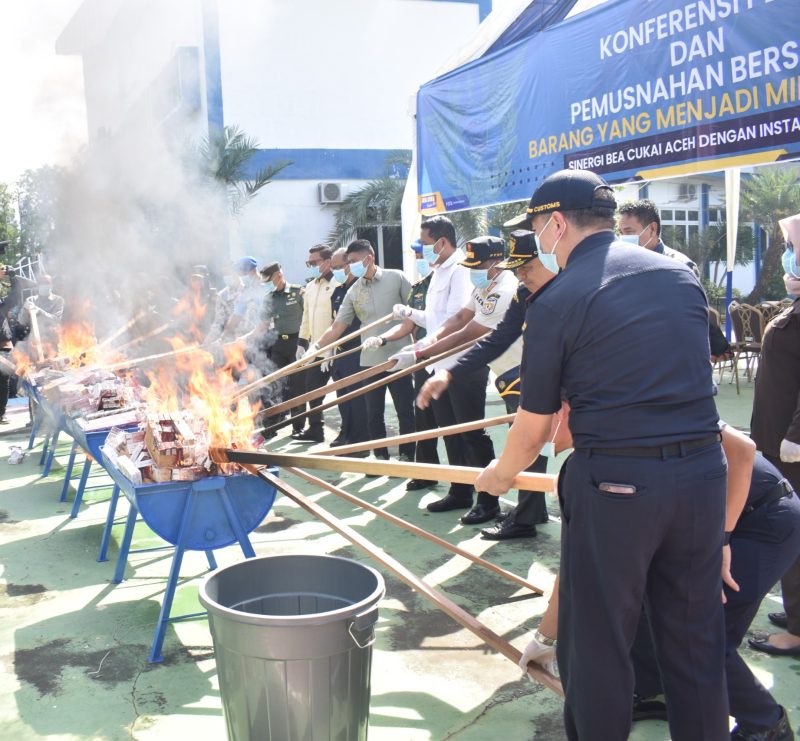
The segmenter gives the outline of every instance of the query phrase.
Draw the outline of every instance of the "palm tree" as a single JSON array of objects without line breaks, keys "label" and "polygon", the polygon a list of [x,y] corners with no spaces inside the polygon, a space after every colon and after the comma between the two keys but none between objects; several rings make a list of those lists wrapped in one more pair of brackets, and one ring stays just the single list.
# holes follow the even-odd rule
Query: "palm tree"
[{"label": "palm tree", "polygon": [[204,172],[213,177],[215,181],[224,186],[227,195],[229,208],[232,214],[240,213],[246,203],[250,200],[280,172],[293,162],[283,160],[263,168],[250,179],[246,178],[246,166],[259,150],[258,142],[244,133],[238,126],[225,126],[219,133],[212,133],[199,144],[199,152]]},{"label": "palm tree", "polygon": [[783,218],[800,212],[800,187],[799,174],[796,167],[771,166],[762,168],[742,187],[741,200],[741,208],[743,215],[763,228],[769,236],[769,246],[763,256],[763,264],[756,284],[753,290],[744,300],[748,303],[753,303],[767,297],[769,287],[778,273],[785,241],[778,223]]}]

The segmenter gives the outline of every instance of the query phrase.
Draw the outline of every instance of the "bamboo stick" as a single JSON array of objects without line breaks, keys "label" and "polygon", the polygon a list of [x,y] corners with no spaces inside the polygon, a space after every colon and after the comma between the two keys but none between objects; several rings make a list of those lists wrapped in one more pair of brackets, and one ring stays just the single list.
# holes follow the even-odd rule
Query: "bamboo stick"
[{"label": "bamboo stick", "polygon": [[543,590],[533,585],[524,579],[492,563],[422,529],[365,501],[326,481],[299,469],[291,468],[284,469],[290,473],[321,487],[341,498],[378,516],[387,521],[404,529],[493,572],[498,575],[540,595],[544,594]]},{"label": "bamboo stick", "polygon": [[194,344],[171,351],[159,353],[106,365],[96,366],[108,371],[111,371],[143,365],[153,361],[196,352],[205,353],[209,352],[206,348],[198,344]]},{"label": "bamboo stick", "polygon": [[364,346],[360,345],[340,353],[336,353],[329,357],[320,358],[311,363],[307,364],[301,368],[305,371],[314,368],[328,362],[333,362],[337,360],[362,351],[363,347]]},{"label": "bamboo stick", "polygon": [[[475,343],[478,337],[430,358],[425,359],[401,371],[391,373],[385,377],[314,408],[288,418],[265,428],[265,432],[272,432],[316,412],[321,412],[401,378],[467,349]],[[328,386],[324,386],[312,392],[315,398],[323,397],[329,393]],[[352,379],[356,374],[346,377]]]},{"label": "bamboo stick", "polygon": [[287,410],[292,409],[307,402],[362,381],[389,370],[396,362],[387,360],[383,363],[357,372],[337,381],[299,395],[264,410],[263,417],[267,418],[275,416]]},{"label": "bamboo stick", "polygon": [[119,328],[96,345],[96,349],[98,350],[109,344],[124,333],[145,316],[145,311],[141,310],[123,326]]},{"label": "bamboo stick", "polygon": [[31,331],[34,341],[34,346],[37,352],[39,362],[44,362],[44,355],[41,341],[41,337],[38,322],[38,310],[34,305],[29,312],[31,320]]},{"label": "bamboo stick", "polygon": [[[358,458],[324,456],[313,454],[301,454],[279,453],[267,451],[243,451],[220,448],[210,448],[210,455],[213,461],[219,464],[230,463],[267,465],[271,464],[281,467],[307,468],[348,473],[361,473],[402,478],[435,479],[452,483],[473,484],[483,469],[475,467],[457,466],[440,464],[434,465],[412,462],[373,460]],[[521,472],[514,479],[509,488],[530,491],[554,492],[556,477],[548,474]]]},{"label": "bamboo stick", "polygon": [[168,329],[174,322],[174,320],[169,320],[160,326],[141,336],[133,339],[114,349],[119,352],[139,344],[160,334]]},{"label": "bamboo stick", "polygon": [[[521,652],[450,599],[433,588],[414,574],[405,566],[351,528],[336,518],[310,499],[277,477],[267,471],[248,465],[247,469],[272,485],[286,496],[365,552],[380,564],[393,573],[405,583],[425,597],[446,614],[492,648],[516,664],[521,660]],[[527,669],[530,678],[546,686],[558,695],[563,696],[561,681],[533,663],[529,663]]]},{"label": "bamboo stick", "polygon": [[[292,373],[306,365],[310,360],[301,358],[238,390],[232,400],[240,398],[261,387]],[[383,324],[393,319],[393,314],[391,313],[349,334],[343,336],[319,349],[317,354],[322,354]]]},{"label": "bamboo stick", "polygon": [[345,456],[352,453],[393,445],[399,445],[426,440],[443,436],[453,435],[502,424],[511,424],[514,420],[516,414],[508,414],[498,417],[484,419],[417,432],[411,434],[392,436],[360,443],[345,445],[316,452],[317,455],[330,456]]}]

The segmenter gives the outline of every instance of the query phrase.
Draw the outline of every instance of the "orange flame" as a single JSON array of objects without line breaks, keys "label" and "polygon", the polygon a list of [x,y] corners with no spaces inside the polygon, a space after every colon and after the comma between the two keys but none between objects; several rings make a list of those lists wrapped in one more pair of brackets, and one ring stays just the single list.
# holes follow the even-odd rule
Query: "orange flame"
[{"label": "orange flame", "polygon": [[68,324],[62,324],[59,329],[58,350],[58,356],[69,367],[77,367],[97,362],[97,354],[96,347],[97,343],[92,325],[84,321],[76,321]]},{"label": "orange flame", "polygon": [[30,357],[18,347],[15,347],[12,351],[11,356],[15,364],[17,376],[23,377],[27,375],[30,371],[34,370],[34,364]]}]

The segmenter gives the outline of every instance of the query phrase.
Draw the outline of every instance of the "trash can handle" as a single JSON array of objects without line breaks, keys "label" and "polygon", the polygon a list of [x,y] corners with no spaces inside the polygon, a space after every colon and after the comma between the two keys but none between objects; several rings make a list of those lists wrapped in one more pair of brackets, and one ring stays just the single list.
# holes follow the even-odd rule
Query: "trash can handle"
[{"label": "trash can handle", "polygon": [[348,633],[358,648],[364,649],[369,647],[375,642],[376,637],[373,629],[371,638],[364,644],[354,635],[353,630],[362,631],[373,626],[377,620],[378,612],[378,607],[374,606],[367,611],[355,616],[348,624]]}]

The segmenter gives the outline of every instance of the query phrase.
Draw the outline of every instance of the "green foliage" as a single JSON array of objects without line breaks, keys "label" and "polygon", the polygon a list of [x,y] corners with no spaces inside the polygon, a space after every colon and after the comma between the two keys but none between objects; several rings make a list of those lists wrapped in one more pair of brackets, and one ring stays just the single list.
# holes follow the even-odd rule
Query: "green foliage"
[{"label": "green foliage", "polygon": [[251,179],[246,179],[247,164],[258,151],[259,145],[256,139],[247,136],[239,127],[230,125],[223,128],[221,132],[212,135],[202,140],[197,150],[201,161],[202,171],[225,189],[228,199],[229,209],[232,214],[240,213],[246,204],[262,190],[282,170],[292,164],[292,161],[283,160],[263,168]]},{"label": "green foliage", "polygon": [[62,195],[67,173],[63,167],[44,166],[34,170],[26,170],[17,182],[17,191],[20,233],[19,244],[21,252],[30,255],[45,251],[56,233]]},{"label": "green foliage", "polygon": [[8,185],[0,182],[0,242],[8,241],[9,244],[4,255],[0,255],[0,263],[7,263],[16,262],[18,258],[19,232],[17,221],[16,212],[13,203],[13,194]]}]

